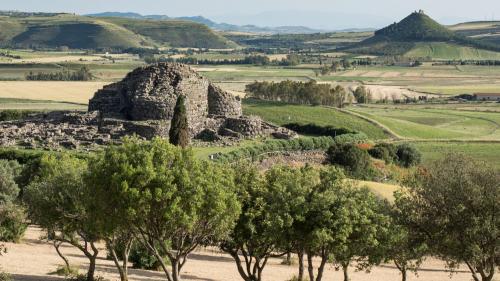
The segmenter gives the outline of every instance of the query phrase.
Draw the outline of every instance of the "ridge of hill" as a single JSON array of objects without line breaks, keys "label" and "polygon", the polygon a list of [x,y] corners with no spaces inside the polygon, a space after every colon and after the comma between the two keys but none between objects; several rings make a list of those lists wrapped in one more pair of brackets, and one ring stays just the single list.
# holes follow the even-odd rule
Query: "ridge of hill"
[{"label": "ridge of hill", "polygon": [[288,26],[266,27],[262,27],[254,25],[237,25],[225,23],[218,23],[202,16],[170,17],[166,15],[142,15],[137,13],[107,12],[102,13],[88,14],[85,16],[96,17],[117,17],[124,18],[143,19],[160,20],[171,19],[188,21],[203,24],[215,30],[229,32],[242,32],[249,33],[272,34],[307,34],[324,32],[324,30],[315,29],[303,26]]},{"label": "ridge of hill", "polygon": [[95,18],[70,14],[24,15],[0,15],[0,46],[23,48],[56,48],[64,46],[74,49],[120,49],[158,47],[184,47],[221,49],[238,47],[237,45],[204,25],[188,21],[174,20],[155,20],[109,17]]},{"label": "ridge of hill", "polygon": [[[428,57],[440,59],[457,59],[457,54],[466,52],[470,54],[477,53],[477,56],[468,57],[468,59],[498,59],[500,50],[500,46],[491,42],[476,40],[475,38],[446,27],[440,24],[427,15],[422,10],[411,14],[399,22],[390,25],[375,32],[373,36],[345,50],[356,53],[383,55],[398,55],[410,57],[416,54],[421,54],[425,53]],[[424,47],[425,51],[421,50]]]}]

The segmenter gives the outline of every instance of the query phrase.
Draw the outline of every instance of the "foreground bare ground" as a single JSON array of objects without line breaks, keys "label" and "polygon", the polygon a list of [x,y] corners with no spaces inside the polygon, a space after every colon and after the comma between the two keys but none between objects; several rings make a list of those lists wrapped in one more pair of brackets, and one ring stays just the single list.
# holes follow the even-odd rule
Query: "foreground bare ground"
[{"label": "foreground bare ground", "polygon": [[[39,228],[30,226],[22,243],[18,244],[7,244],[9,252],[0,259],[0,267],[5,271],[11,273],[15,280],[22,281],[51,281],[62,280],[62,277],[50,275],[62,262],[51,245],[38,239],[43,234]],[[214,250],[201,250],[191,255],[183,274],[183,281],[236,281],[241,279],[231,258]],[[418,277],[410,276],[408,280],[437,281],[447,280],[460,281],[471,281],[470,275],[465,270],[453,275],[450,280],[450,274],[443,270],[444,266],[442,262],[435,260],[428,260],[424,265]],[[383,265],[373,269],[370,274],[363,272],[351,272],[353,281],[395,281],[401,278],[396,269],[391,265]],[[286,281],[296,273],[296,268],[280,265],[281,259],[272,259],[264,274],[264,281]],[[105,251],[102,249],[97,268],[97,275],[113,280],[120,280],[112,262],[105,259]],[[140,270],[131,270],[130,281],[143,281],[166,280],[160,272]],[[73,247],[67,246],[62,249],[73,264],[79,265],[83,274],[87,265],[84,256]],[[342,273],[335,271],[334,266],[327,266],[324,281],[342,280]]]}]

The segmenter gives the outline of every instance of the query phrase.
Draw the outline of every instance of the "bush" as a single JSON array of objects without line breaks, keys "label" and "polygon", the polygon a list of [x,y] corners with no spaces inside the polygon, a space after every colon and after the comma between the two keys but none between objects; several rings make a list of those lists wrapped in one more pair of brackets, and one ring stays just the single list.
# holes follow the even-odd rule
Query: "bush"
[{"label": "bush", "polygon": [[327,153],[329,162],[334,165],[342,166],[350,176],[360,179],[372,179],[375,175],[375,171],[372,165],[370,156],[366,150],[363,150],[354,144],[335,144],[328,149]]},{"label": "bush", "polygon": [[363,133],[357,133],[353,134],[346,134],[338,136],[334,138],[335,143],[339,144],[356,143],[362,143],[367,141],[368,139],[368,137]]},{"label": "bush", "polygon": [[[129,260],[133,265],[134,268],[150,270],[157,270],[155,271],[161,270],[161,265],[156,257],[150,253],[151,252],[140,243],[134,243],[131,249],[130,253]],[[169,259],[164,259],[165,264],[170,264]]]},{"label": "bush", "polygon": [[16,161],[12,161],[0,160],[0,205],[16,200],[19,194],[19,189],[16,180],[20,173],[21,167]]},{"label": "bush", "polygon": [[35,113],[35,111],[19,110],[4,110],[0,111],[0,121],[5,121],[20,120],[24,119],[31,114]]},{"label": "bush", "polygon": [[300,134],[335,137],[346,134],[352,134],[357,132],[344,128],[336,128],[332,126],[321,126],[314,124],[310,123],[305,125],[297,123],[289,123],[282,126],[294,131]]},{"label": "bush", "polygon": [[397,149],[396,154],[398,159],[398,163],[400,166],[408,168],[409,167],[415,166],[421,163],[422,154],[412,145],[408,144],[402,144],[397,147]]},{"label": "bush", "polygon": [[11,275],[7,273],[3,272],[0,272],[0,281],[13,281],[13,279]]},{"label": "bush", "polygon": [[19,242],[23,235],[28,225],[25,222],[26,216],[24,208],[10,202],[4,204],[0,204],[0,241],[9,242]]},{"label": "bush", "polygon": [[371,156],[377,159],[379,159],[384,160],[387,164],[395,162],[399,161],[398,160],[397,152],[397,148],[395,145],[387,143],[380,143],[368,151]]},{"label": "bush", "polygon": [[64,265],[61,265],[57,267],[56,271],[51,274],[54,274],[59,276],[63,276],[67,278],[70,277],[77,277],[79,274],[79,268],[75,266],[70,266],[69,268]]}]

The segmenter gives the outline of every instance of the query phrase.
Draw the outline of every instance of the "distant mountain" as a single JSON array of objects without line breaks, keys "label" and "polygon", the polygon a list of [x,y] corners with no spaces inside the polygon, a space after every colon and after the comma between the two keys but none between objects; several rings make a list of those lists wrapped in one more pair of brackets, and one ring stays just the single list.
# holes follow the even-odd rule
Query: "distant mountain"
[{"label": "distant mountain", "polygon": [[[420,55],[427,57],[442,59],[461,59],[461,54],[474,53],[478,53],[477,58],[482,59],[497,58],[500,50],[500,46],[477,40],[472,37],[468,37],[458,33],[440,24],[431,18],[422,11],[418,11],[411,14],[399,22],[390,25],[374,32],[374,36],[363,41],[348,48],[347,51],[358,53],[380,55],[397,55],[413,57]],[[475,59],[468,56],[467,59]]]},{"label": "distant mountain", "polygon": [[182,47],[222,49],[227,48],[236,48],[236,44],[204,25],[193,22],[177,20],[161,20],[153,21],[140,18],[135,14],[131,13],[126,17],[117,16],[112,14],[100,18],[81,16],[70,14],[31,14],[27,13],[21,14],[20,13],[0,17],[0,46],[24,48],[33,48],[37,47],[48,48],[56,48],[64,46],[74,49],[120,49],[158,47]]},{"label": "distant mountain", "polygon": [[202,16],[180,17],[171,18],[165,15],[143,15],[136,13],[106,12],[103,13],[89,14],[85,16],[96,17],[118,17],[138,19],[147,19],[158,20],[173,19],[189,21],[203,24],[215,30],[221,31],[232,32],[258,33],[269,34],[306,34],[324,32],[326,30],[314,29],[303,26],[289,26],[267,27],[261,27],[253,25],[236,25],[225,23],[217,23]]}]

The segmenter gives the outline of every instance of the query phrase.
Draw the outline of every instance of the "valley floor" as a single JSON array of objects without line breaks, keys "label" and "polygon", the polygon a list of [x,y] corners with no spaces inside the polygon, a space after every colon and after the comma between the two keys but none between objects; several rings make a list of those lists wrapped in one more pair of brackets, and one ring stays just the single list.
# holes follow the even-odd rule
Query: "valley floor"
[{"label": "valley floor", "polygon": [[[52,281],[63,280],[63,278],[51,274],[62,262],[51,245],[39,239],[44,233],[37,227],[30,227],[27,232],[21,244],[7,244],[8,252],[5,256],[0,257],[0,266],[2,270],[11,273],[15,281]],[[182,280],[189,281],[232,281],[241,280],[231,257],[212,249],[203,249],[192,254],[186,264]],[[409,275],[408,281],[441,281],[445,280],[460,281],[471,281],[471,276],[463,266],[458,273],[452,275],[444,270],[443,262],[433,259],[429,259],[424,264],[418,278],[413,275]],[[370,274],[363,272],[355,272],[352,268],[351,277],[353,281],[393,281],[401,280],[399,273],[392,264],[374,267]],[[282,281],[289,280],[297,271],[296,267],[280,265],[281,259],[272,259],[264,272],[264,281]],[[101,252],[97,267],[97,274],[111,280],[120,280],[114,267],[113,262],[105,259],[105,251],[101,245]],[[130,270],[130,281],[143,281],[166,280],[161,272],[157,272],[141,270]],[[86,264],[86,258],[75,248],[66,245],[62,250],[69,258],[71,263],[79,265],[81,274],[85,272]],[[328,265],[325,271],[324,281],[342,280],[342,273],[335,270],[334,266]]]}]

